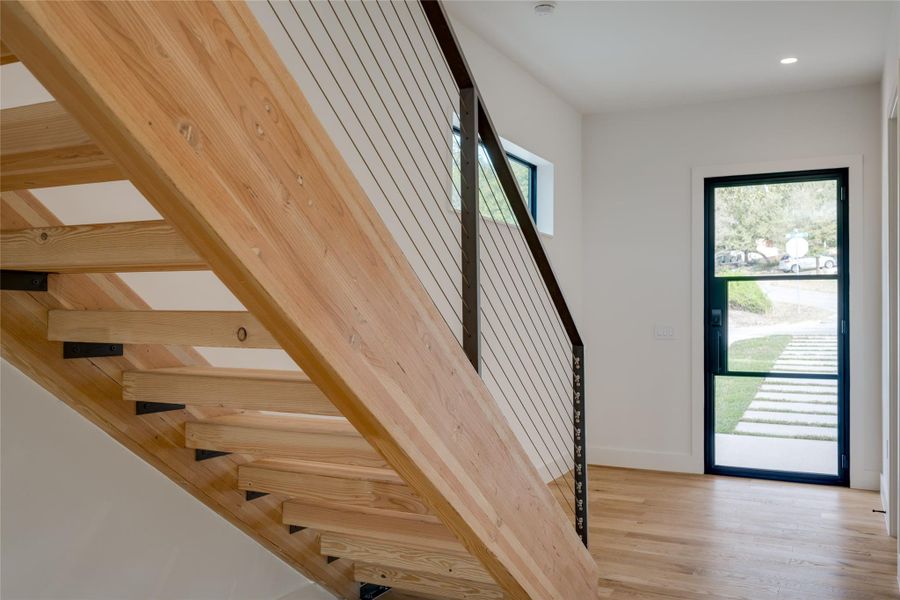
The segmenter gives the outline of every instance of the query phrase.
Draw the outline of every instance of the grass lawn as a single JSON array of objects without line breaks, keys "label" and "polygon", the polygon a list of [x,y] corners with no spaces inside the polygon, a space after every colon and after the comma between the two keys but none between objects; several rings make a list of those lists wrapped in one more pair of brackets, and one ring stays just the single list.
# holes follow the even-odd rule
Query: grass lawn
[{"label": "grass lawn", "polygon": [[[732,433],[746,410],[754,398],[764,378],[732,377],[716,377],[715,404],[716,433]],[[770,371],[778,358],[790,341],[792,336],[777,335],[738,341],[729,347],[729,366],[731,371]]]}]

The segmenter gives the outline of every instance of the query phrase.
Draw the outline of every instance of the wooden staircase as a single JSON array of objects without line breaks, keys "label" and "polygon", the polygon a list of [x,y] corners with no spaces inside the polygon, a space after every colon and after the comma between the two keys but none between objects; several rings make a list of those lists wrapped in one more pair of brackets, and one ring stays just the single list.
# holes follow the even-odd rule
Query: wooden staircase
[{"label": "wooden staircase", "polygon": [[[49,273],[46,290],[3,290],[2,295],[2,352],[4,358],[281,558],[342,598],[516,598],[578,600],[596,597],[597,568],[417,281],[245,6],[201,4],[98,5],[3,2],[3,65],[20,58],[60,101],[3,110],[0,160],[2,197],[0,255],[3,271]],[[62,224],[26,189],[130,179],[167,220],[70,226]],[[154,311],[114,273],[212,269],[250,311]],[[284,348],[304,371],[219,368],[208,364],[192,347]]]},{"label": "wooden staircase", "polygon": [[[42,264],[25,270],[51,270],[47,292],[2,291],[2,356],[162,470],[208,504],[247,530],[306,574],[346,597],[355,597],[357,589],[349,579],[445,598],[502,598],[503,593],[477,559],[468,553],[421,499],[350,424],[316,386],[301,371],[219,368],[208,365],[193,349],[175,346],[279,347],[249,313],[150,311],[117,276],[91,274],[107,270],[95,260],[78,268],[58,266],[49,259],[47,249],[61,239],[69,261],[80,261],[86,256],[112,256],[138,270],[147,267],[120,250],[114,254],[93,251],[118,247],[106,235],[120,228],[48,226],[56,219],[28,192],[2,192],[0,262],[4,270],[22,270],[21,257],[31,256]],[[124,356],[62,359],[62,342],[124,344]],[[235,333],[243,327],[248,333],[242,343]],[[310,558],[317,551],[325,558]]]}]

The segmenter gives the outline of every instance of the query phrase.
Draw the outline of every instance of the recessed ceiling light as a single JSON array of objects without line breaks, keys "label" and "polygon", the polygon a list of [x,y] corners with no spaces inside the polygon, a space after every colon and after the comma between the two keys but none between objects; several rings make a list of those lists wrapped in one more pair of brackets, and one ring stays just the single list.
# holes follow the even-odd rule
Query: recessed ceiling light
[{"label": "recessed ceiling light", "polygon": [[793,64],[798,62],[798,58],[794,57],[788,57],[780,59],[780,63],[786,65],[790,64]]},{"label": "recessed ceiling light", "polygon": [[539,16],[547,16],[553,13],[556,7],[556,2],[539,2],[534,5],[534,9],[535,13]]}]

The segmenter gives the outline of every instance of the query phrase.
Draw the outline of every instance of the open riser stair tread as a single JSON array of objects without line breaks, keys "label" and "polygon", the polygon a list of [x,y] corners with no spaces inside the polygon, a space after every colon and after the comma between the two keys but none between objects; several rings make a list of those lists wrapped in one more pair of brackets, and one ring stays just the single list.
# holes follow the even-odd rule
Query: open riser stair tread
[{"label": "open riser stair tread", "polygon": [[180,368],[125,372],[123,378],[124,400],[138,402],[156,402],[264,411],[300,413],[330,416],[342,415],[326,396],[300,371],[214,368]]},{"label": "open riser stair tread", "polygon": [[449,599],[468,600],[503,600],[507,597],[499,586],[486,583],[467,581],[462,579],[417,572],[368,563],[354,562],[354,576],[358,581],[383,585],[409,592],[419,592],[436,595]]},{"label": "open riser stair tread", "polygon": [[154,344],[240,348],[277,348],[281,347],[252,314],[245,311],[135,311],[52,310],[49,317],[48,338],[57,341],[93,342],[134,344]]},{"label": "open riser stair tread", "polygon": [[448,529],[434,517],[407,513],[389,513],[382,511],[345,506],[326,506],[289,500],[282,503],[282,518],[285,525],[297,525],[318,530],[357,535],[382,537],[401,543],[426,543],[436,547],[465,552],[462,546]]},{"label": "open riser stair tread", "polygon": [[380,537],[343,534],[324,530],[319,536],[320,552],[324,555],[345,558],[350,560],[378,564],[389,567],[449,577],[456,577],[476,582],[493,584],[494,580],[478,561],[467,552],[435,547],[423,542],[415,544],[409,542],[399,543]]},{"label": "open riser stair tread", "polygon": [[270,459],[255,461],[246,465],[270,471],[338,477],[344,479],[387,483],[401,485],[406,483],[392,468],[382,468],[343,464],[328,462],[320,462],[304,460],[287,460]]},{"label": "open riser stair tread", "polygon": [[208,269],[206,262],[195,253],[169,224],[159,220],[118,223],[63,226],[6,231],[0,232],[0,263],[3,269],[53,272],[60,273],[120,272],[190,270]]},{"label": "open riser stair tread", "polygon": [[187,422],[185,429],[185,443],[188,448],[211,450],[250,455],[254,457],[300,459],[351,464],[375,467],[386,467],[386,462],[372,447],[345,419],[335,418],[293,415],[285,414],[266,416],[249,414],[226,416],[204,421]]},{"label": "open riser stair tread", "polygon": [[347,507],[356,507],[391,513],[431,514],[430,510],[421,498],[404,483],[389,483],[358,478],[350,479],[334,474],[316,474],[292,472],[265,468],[252,463],[239,467],[238,484],[240,489],[285,495],[306,504],[337,505]]},{"label": "open riser stair tread", "polygon": [[2,41],[0,41],[0,65],[10,64],[11,63],[18,62],[18,59]]},{"label": "open riser stair tread", "polygon": [[88,183],[125,179],[121,171],[96,144],[70,114],[57,102],[52,101],[33,105],[3,109],[0,113],[0,119],[3,125],[3,135],[0,141],[0,169],[4,173],[0,183],[0,190],[6,191]]}]

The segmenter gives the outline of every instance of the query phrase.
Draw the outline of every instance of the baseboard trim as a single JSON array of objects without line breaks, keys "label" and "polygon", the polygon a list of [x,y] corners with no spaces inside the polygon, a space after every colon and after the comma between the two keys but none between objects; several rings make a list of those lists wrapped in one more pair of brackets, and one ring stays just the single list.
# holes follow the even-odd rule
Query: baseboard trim
[{"label": "baseboard trim", "polygon": [[[877,491],[881,489],[881,475],[880,471],[864,469],[859,469],[855,471],[851,467],[850,482],[850,487],[854,489],[860,489],[864,490]],[[882,503],[884,503],[884,499],[882,496]]]},{"label": "baseboard trim", "polygon": [[[689,453],[660,452],[632,449],[615,448],[594,446],[587,449],[587,462],[592,465],[688,473],[704,473],[702,458]],[[878,490],[884,487],[880,485],[881,474],[877,471],[858,469],[851,471],[851,487],[855,489],[872,490]],[[883,494],[882,504],[886,503]],[[542,475],[547,470],[542,469]]]},{"label": "baseboard trim", "polygon": [[589,464],[640,469],[692,473],[703,473],[702,460],[689,453],[671,453],[629,449],[602,447],[589,447],[587,456]]}]

